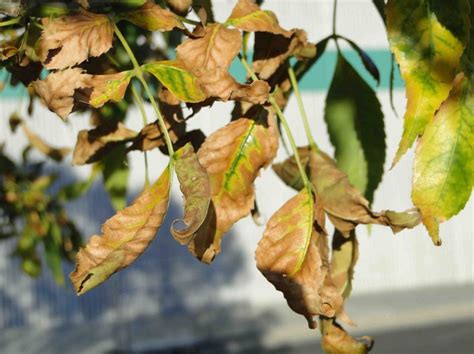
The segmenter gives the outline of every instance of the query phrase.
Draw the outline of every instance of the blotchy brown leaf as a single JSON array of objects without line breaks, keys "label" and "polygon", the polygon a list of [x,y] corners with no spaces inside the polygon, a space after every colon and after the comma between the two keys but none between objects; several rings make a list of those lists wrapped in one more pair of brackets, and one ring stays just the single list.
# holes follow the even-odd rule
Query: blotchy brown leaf
[{"label": "blotchy brown leaf", "polygon": [[275,14],[271,11],[265,10],[261,10],[259,6],[252,0],[239,0],[233,9],[231,14],[227,21],[227,23],[232,25],[237,28],[249,32],[268,32],[282,35],[286,37],[291,37],[292,33],[293,32],[285,30],[279,26],[278,20]]},{"label": "blotchy brown leaf", "polygon": [[78,165],[94,162],[101,158],[104,152],[116,145],[117,143],[129,141],[137,136],[136,132],[127,128],[126,126],[119,122],[117,125],[110,126],[102,125],[91,130],[81,130],[78,134],[77,140],[73,155],[73,164]]},{"label": "blotchy brown leaf", "polygon": [[93,89],[87,102],[85,102],[93,107],[98,108],[103,106],[107,101],[119,102],[123,99],[133,73],[129,71],[125,71],[114,74],[102,75],[88,75],[84,80],[87,84],[87,88]]},{"label": "blotchy brown leaf", "polygon": [[289,200],[270,218],[262,238],[258,245],[256,252],[257,267],[262,273],[279,291],[283,292],[290,308],[294,311],[303,315],[307,320],[310,328],[316,328],[316,323],[313,317],[319,315],[334,317],[342,312],[343,300],[331,281],[328,257],[327,236],[324,230],[324,214],[320,205],[314,203],[313,196],[307,189],[303,189],[299,194]]},{"label": "blotchy brown leaf", "polygon": [[47,156],[60,163],[66,155],[67,156],[71,151],[71,149],[67,147],[63,148],[54,148],[48,144],[28,127],[25,123],[22,123],[22,128],[30,144],[35,148]]},{"label": "blotchy brown leaf", "polygon": [[44,66],[48,69],[61,69],[75,65],[84,61],[91,57],[97,57],[108,51],[112,47],[113,33],[113,22],[105,15],[92,13],[82,9],[80,12],[74,15],[63,16],[56,18],[43,18],[43,22],[44,29],[40,38],[37,44],[37,52],[40,59]]},{"label": "blotchy brown leaf", "polygon": [[229,74],[228,70],[232,61],[239,52],[242,44],[241,36],[239,30],[226,28],[222,24],[214,23],[205,27],[202,37],[189,39],[185,41],[177,47],[177,60],[182,63],[187,70],[193,73],[196,78],[208,97],[214,97],[225,101],[230,98],[247,100],[253,103],[260,104],[266,101],[268,94],[267,89],[268,85],[264,83],[253,84],[249,86],[240,84]]},{"label": "blotchy brown leaf", "polygon": [[[183,220],[174,220],[171,226],[171,234],[180,244],[185,245],[189,244],[196,232],[205,220],[207,214],[210,201],[210,185],[209,178],[205,169],[200,163],[191,143],[188,143],[176,152],[176,172],[185,201],[185,208]],[[175,228],[177,223],[184,223],[184,228],[180,229]]]},{"label": "blotchy brown leaf", "polygon": [[89,75],[83,73],[82,69],[78,68],[74,68],[68,70],[51,73],[43,80],[37,80],[33,82],[33,87],[45,105],[52,111],[57,113],[64,121],[71,112],[72,112],[74,104],[74,94],[77,89],[84,88],[88,86]]},{"label": "blotchy brown leaf", "polygon": [[326,354],[339,354],[343,353],[358,354],[367,354],[372,349],[374,342],[372,338],[367,336],[357,339],[355,339],[348,334],[338,323],[332,320],[323,320],[322,327],[322,336],[321,345]]},{"label": "blotchy brown leaf", "polygon": [[81,295],[105,281],[113,274],[131,264],[138,256],[142,254],[154,238],[158,229],[161,225],[168,206],[170,183],[170,171],[167,167],[155,184],[146,190],[129,206],[116,214],[103,225],[101,236],[95,235],[91,237],[86,247],[80,250],[76,258],[76,267],[70,276],[77,294]]},{"label": "blotchy brown leaf", "polygon": [[198,152],[199,161],[206,170],[209,176],[211,185],[211,202],[206,220],[198,231],[196,236],[189,246],[190,251],[203,262],[210,263],[219,252],[222,237],[232,226],[236,222],[250,213],[254,204],[254,188],[253,183],[259,173],[260,169],[266,167],[273,159],[278,148],[278,134],[273,116],[269,115],[258,120],[241,118],[218,130],[208,137]]}]

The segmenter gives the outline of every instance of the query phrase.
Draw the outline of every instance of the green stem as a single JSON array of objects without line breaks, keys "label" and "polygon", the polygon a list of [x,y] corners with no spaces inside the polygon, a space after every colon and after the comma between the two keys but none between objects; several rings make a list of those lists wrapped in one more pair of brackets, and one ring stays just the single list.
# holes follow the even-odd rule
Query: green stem
[{"label": "green stem", "polygon": [[20,23],[21,19],[21,17],[16,17],[18,18],[13,18],[9,20],[2,22],[0,22],[0,27],[5,27],[11,25],[17,24]]},{"label": "green stem", "polygon": [[295,73],[292,67],[290,65],[288,69],[289,76],[294,93],[296,97],[301,117],[303,121],[305,132],[311,148],[318,149],[317,145],[312,135],[307,116],[299,88]]},{"label": "green stem", "polygon": [[334,37],[336,34],[336,29],[337,11],[337,0],[333,0],[333,9],[332,26],[332,33]]},{"label": "green stem", "polygon": [[[297,147],[296,143],[286,119],[283,114],[283,113],[272,95],[270,95],[268,101],[272,106],[275,110],[277,116],[282,124],[285,131],[287,135],[292,150],[294,154],[297,165],[302,179],[305,187],[309,190],[311,189],[311,185],[308,178],[299,156]],[[254,81],[258,80],[256,75],[247,62],[243,57],[239,55],[240,60],[242,64],[250,76]]]},{"label": "green stem", "polygon": [[[144,107],[143,101],[141,97],[138,93],[136,89],[132,83],[131,88],[131,90],[135,100],[137,107],[138,107],[142,117],[144,127],[148,124],[148,121]],[[150,185],[149,176],[148,158],[146,150],[144,153],[145,173],[145,188],[146,188]]]},{"label": "green stem", "polygon": [[177,16],[178,18],[181,22],[193,25],[200,25],[201,23],[202,22],[191,20],[181,16]]},{"label": "green stem", "polygon": [[[114,31],[122,45],[126,51],[133,65],[135,70],[136,76],[143,86],[148,97],[157,116],[159,125],[165,139],[165,140],[170,157],[175,156],[174,155],[174,151],[170,136],[164,120],[158,105],[148,85],[143,76],[143,72],[133,52],[128,44],[126,40],[116,25],[114,27]],[[172,164],[174,160],[170,158],[170,164]]]}]

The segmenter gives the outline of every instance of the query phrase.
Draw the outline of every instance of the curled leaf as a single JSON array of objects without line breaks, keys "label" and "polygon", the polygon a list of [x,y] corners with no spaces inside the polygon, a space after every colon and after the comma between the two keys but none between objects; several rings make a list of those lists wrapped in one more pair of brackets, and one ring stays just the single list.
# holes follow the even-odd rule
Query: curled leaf
[{"label": "curled leaf", "polygon": [[474,100],[473,85],[465,75],[461,73],[457,77],[449,97],[441,106],[431,123],[426,128],[425,133],[419,141],[415,154],[412,199],[415,205],[420,209],[423,222],[427,228],[435,244],[441,244],[438,224],[452,217],[462,210],[469,199],[474,185]]},{"label": "curled leaf", "polygon": [[332,320],[326,319],[322,321],[321,332],[322,336],[321,345],[326,354],[339,354],[343,353],[360,354],[367,354],[372,349],[374,342],[372,338],[367,336],[357,339],[355,339],[348,334],[338,323]]},{"label": "curled leaf", "polygon": [[47,156],[54,160],[58,162],[62,161],[64,157],[68,155],[72,150],[69,148],[54,148],[48,144],[28,127],[25,123],[22,123],[22,128],[30,144],[35,148]]},{"label": "curled leaf", "polygon": [[137,9],[126,13],[123,18],[132,23],[140,27],[150,31],[170,31],[175,28],[184,28],[184,26],[175,14],[165,9],[151,1],[147,1],[144,5]]},{"label": "curled leaf", "polygon": [[73,163],[77,165],[81,165],[99,160],[103,155],[107,151],[118,143],[128,141],[136,137],[137,133],[129,129],[121,123],[113,126],[101,125],[91,130],[81,130],[78,134],[77,141],[74,149],[73,158]]},{"label": "curled leaf", "polygon": [[[272,216],[268,222],[262,238],[258,245],[256,252],[257,267],[262,273],[276,288],[283,293],[291,309],[296,312],[301,314],[307,319],[310,328],[317,328],[313,317],[317,315],[323,315],[327,317],[334,317],[342,311],[342,298],[330,280],[327,243],[327,237],[324,230],[324,214],[315,209],[313,196],[307,189],[303,189],[299,194],[289,200]],[[321,208],[317,204],[315,208]]]},{"label": "curled leaf", "polygon": [[254,188],[253,183],[262,168],[266,167],[272,160],[276,154],[278,146],[278,135],[273,116],[259,118],[258,120],[243,118],[234,121],[210,135],[203,144],[198,152],[199,161],[206,170],[210,178],[211,194],[211,202],[206,220],[189,246],[190,251],[198,258],[206,263],[210,263],[219,252],[222,237],[232,226],[236,222],[250,213],[254,205]]},{"label": "curled leaf", "polygon": [[285,36],[290,38],[293,32],[285,30],[279,26],[278,20],[275,14],[271,11],[265,10],[261,10],[259,6],[252,0],[239,0],[233,9],[231,14],[226,23],[244,31],[251,32],[268,32]]},{"label": "curled leaf", "polygon": [[154,238],[158,229],[161,225],[168,206],[170,183],[170,171],[167,167],[155,184],[147,189],[129,206],[116,214],[103,225],[101,236],[95,235],[91,237],[87,245],[78,252],[76,259],[76,267],[70,276],[77,294],[81,295],[104,282],[113,274],[131,264],[138,256],[142,254]]},{"label": "curled leaf", "polygon": [[82,10],[74,15],[63,16],[56,18],[44,18],[43,23],[44,29],[40,38],[37,44],[37,52],[40,59],[44,66],[48,69],[62,69],[75,65],[84,61],[91,57],[97,57],[108,51],[112,47],[113,31],[113,24],[108,16],[101,14],[97,14]]},{"label": "curled leaf", "polygon": [[[185,210],[183,220],[174,220],[171,226],[171,234],[179,243],[185,245],[189,243],[206,218],[210,201],[210,187],[209,178],[204,167],[202,167],[194,150],[192,144],[188,143],[176,152],[176,171],[178,179],[180,183],[180,187],[185,199]],[[184,229],[176,229],[176,223],[184,223]]]},{"label": "curled leaf", "polygon": [[359,247],[355,232],[356,231],[351,232],[350,237],[346,238],[339,231],[335,230],[333,237],[332,246],[331,269],[331,276],[334,284],[338,291],[344,298],[348,298],[352,289],[352,282],[355,265],[358,259],[359,253]]}]

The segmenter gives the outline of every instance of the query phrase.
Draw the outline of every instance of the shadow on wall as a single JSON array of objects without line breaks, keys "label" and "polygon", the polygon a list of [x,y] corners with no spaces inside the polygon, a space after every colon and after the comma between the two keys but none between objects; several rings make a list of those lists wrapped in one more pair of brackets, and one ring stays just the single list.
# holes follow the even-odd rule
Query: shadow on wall
[{"label": "shadow on wall", "polygon": [[[8,257],[0,266],[0,329],[24,326],[46,328],[104,321],[110,322],[125,323],[142,316],[172,316],[176,314],[186,317],[192,314],[195,308],[215,307],[219,304],[218,292],[219,288],[233,283],[239,275],[245,274],[244,257],[236,242],[235,235],[229,234],[224,240],[222,253],[211,266],[200,263],[187,251],[186,247],[180,246],[169,233],[170,225],[173,220],[182,216],[182,206],[172,199],[167,216],[156,238],[142,256],[128,268],[114,275],[105,283],[80,297],[76,296],[68,279],[64,288],[57,286],[45,268],[42,277],[36,280],[29,278],[20,271],[18,261]],[[114,213],[101,183],[96,182],[84,199],[71,203],[69,211],[85,238],[100,230],[100,225]],[[6,256],[10,253],[12,244],[0,243],[0,253]],[[68,181],[72,179],[68,171],[62,171],[64,181]],[[73,265],[65,264],[64,269],[67,274],[73,269]]]}]

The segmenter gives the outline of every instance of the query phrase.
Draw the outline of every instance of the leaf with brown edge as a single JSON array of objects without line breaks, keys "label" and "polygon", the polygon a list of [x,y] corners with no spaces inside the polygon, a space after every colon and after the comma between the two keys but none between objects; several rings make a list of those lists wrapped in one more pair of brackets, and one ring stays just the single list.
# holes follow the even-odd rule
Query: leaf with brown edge
[{"label": "leaf with brown edge", "polygon": [[294,197],[287,201],[270,219],[256,250],[257,267],[262,273],[276,288],[284,294],[290,308],[306,318],[310,328],[317,328],[313,317],[319,315],[334,317],[342,311],[342,298],[331,282],[329,272],[327,237],[324,230],[324,213],[321,213],[321,206],[315,205],[312,193],[305,188]]},{"label": "leaf with brown edge", "polygon": [[71,151],[71,149],[67,147],[63,148],[57,148],[53,147],[48,144],[40,137],[35,133],[23,122],[22,124],[22,129],[26,136],[30,144],[45,155],[58,162],[61,162],[65,156],[67,156]]},{"label": "leaf with brown edge", "polygon": [[127,128],[125,125],[119,122],[117,125],[107,126],[109,125],[101,125],[91,130],[81,130],[78,134],[77,141],[74,149],[73,158],[73,164],[78,165],[94,162],[100,159],[103,155],[107,151],[118,143],[129,141],[137,136],[136,132]]},{"label": "leaf with brown edge", "polygon": [[170,31],[176,28],[184,29],[184,26],[177,16],[172,12],[151,1],[147,1],[144,5],[139,8],[124,14],[123,18],[137,26],[150,31]]},{"label": "leaf with brown edge", "polygon": [[321,345],[326,354],[339,354],[343,353],[358,354],[367,354],[372,349],[374,342],[371,337],[366,336],[356,339],[350,336],[337,322],[330,319],[323,319],[321,322],[321,335],[322,333]]},{"label": "leaf with brown edge", "polygon": [[92,89],[88,102],[84,102],[95,108],[103,107],[102,106],[109,101],[120,102],[123,98],[133,75],[133,71],[125,71],[114,74],[104,75],[94,75],[90,76],[86,79],[87,87]]},{"label": "leaf with brown edge", "polygon": [[[180,244],[185,245],[189,244],[196,232],[205,220],[207,214],[210,201],[210,185],[209,178],[205,169],[200,163],[191,143],[188,143],[175,153],[176,165],[176,172],[185,201],[184,219],[174,220],[171,226],[171,234]],[[179,229],[175,228],[177,223],[184,224],[184,229]]]},{"label": "leaf with brown edge", "polygon": [[112,47],[113,33],[113,23],[108,16],[82,10],[74,15],[63,16],[56,18],[43,18],[43,22],[44,29],[40,38],[37,43],[37,52],[40,59],[44,66],[48,69],[63,69],[81,63],[91,57],[97,57],[105,53]]},{"label": "leaf with brown edge", "polygon": [[44,80],[37,80],[33,82],[33,87],[44,103],[49,109],[65,120],[72,111],[74,106],[74,94],[77,89],[88,87],[88,81],[89,75],[83,73],[82,69],[78,68],[68,69],[68,70],[50,73]]},{"label": "leaf with brown edge", "polygon": [[203,262],[210,263],[220,251],[220,246],[223,235],[231,228],[233,224],[250,213],[254,205],[254,188],[253,183],[262,168],[266,167],[275,157],[278,147],[278,133],[274,119],[272,115],[265,116],[266,110],[258,120],[243,118],[234,121],[210,135],[198,151],[199,162],[206,170],[210,178],[211,194],[211,202],[206,219],[189,246],[190,252]]},{"label": "leaf with brown edge", "polygon": [[86,247],[81,249],[76,257],[76,267],[70,276],[77,294],[81,295],[104,282],[113,274],[131,264],[138,256],[142,254],[154,238],[162,222],[168,207],[170,184],[170,169],[166,168],[157,181],[147,189],[128,207],[118,212],[103,225],[101,236],[95,235],[91,237]]},{"label": "leaf with brown edge", "polygon": [[292,33],[291,31],[287,31],[280,27],[277,17],[272,11],[266,10],[261,10],[259,6],[252,0],[239,0],[233,9],[229,18],[227,19],[226,24],[231,25],[241,30],[249,32],[268,32],[282,35],[286,37],[291,37]]}]

